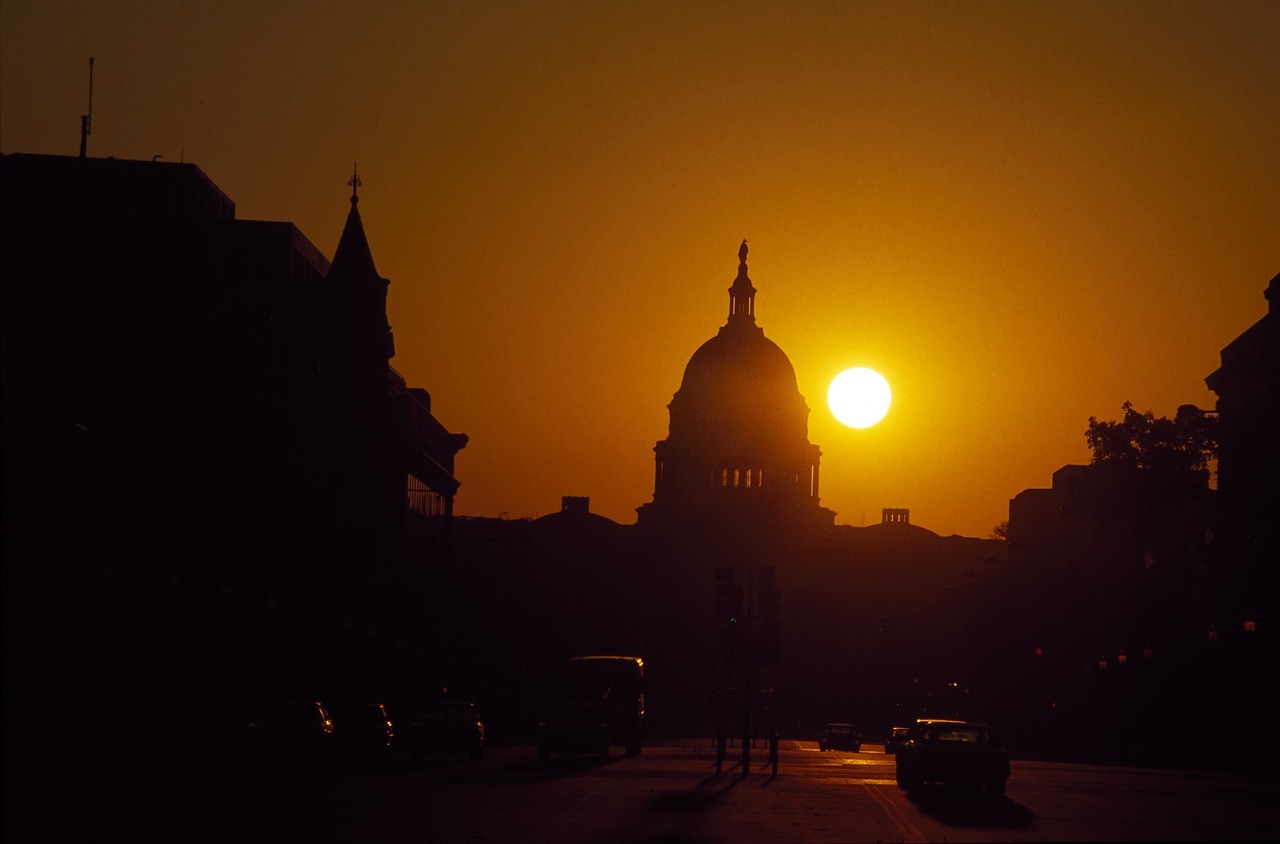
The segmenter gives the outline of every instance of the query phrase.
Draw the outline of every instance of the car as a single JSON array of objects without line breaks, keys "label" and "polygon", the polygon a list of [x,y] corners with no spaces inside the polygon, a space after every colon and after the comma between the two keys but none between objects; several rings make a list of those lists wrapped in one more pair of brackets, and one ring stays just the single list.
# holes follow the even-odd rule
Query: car
[{"label": "car", "polygon": [[249,753],[260,759],[270,759],[290,757],[313,757],[331,754],[334,748],[334,728],[332,718],[320,701],[305,700],[275,700],[256,703],[250,707],[245,724],[244,738]]},{"label": "car", "polygon": [[884,753],[890,755],[895,754],[902,743],[906,738],[910,732],[910,727],[902,726],[893,726],[891,732],[891,736],[884,744]]},{"label": "car", "polygon": [[384,704],[372,702],[338,702],[326,707],[333,721],[335,749],[344,753],[367,753],[384,751],[392,746],[395,735],[394,725]]},{"label": "car", "polygon": [[410,757],[417,761],[430,754],[454,755],[464,753],[477,760],[483,757],[485,746],[485,726],[475,705],[465,700],[436,700],[422,703],[412,708],[404,735]]},{"label": "car", "polygon": [[999,732],[987,724],[969,721],[938,719],[918,719],[898,749],[896,755],[896,778],[899,786],[910,793],[929,783],[982,788],[999,795],[1004,795],[1010,772],[1009,755]]},{"label": "car", "polygon": [[861,737],[854,725],[850,723],[840,722],[831,722],[824,725],[819,742],[820,751],[843,750],[859,752],[861,747]]}]

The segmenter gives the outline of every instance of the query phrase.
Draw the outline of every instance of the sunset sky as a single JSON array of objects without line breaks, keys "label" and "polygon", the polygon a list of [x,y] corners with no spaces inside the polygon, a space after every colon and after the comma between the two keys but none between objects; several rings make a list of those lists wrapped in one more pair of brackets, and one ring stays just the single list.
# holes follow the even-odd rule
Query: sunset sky
[{"label": "sunset sky", "polygon": [[[91,156],[194,162],[236,202],[239,218],[292,221],[330,258],[345,219],[353,159],[360,160],[361,213],[380,274],[387,277],[398,372],[431,392],[436,418],[471,439],[457,461],[459,515],[531,517],[559,510],[561,495],[590,495],[592,510],[628,525],[653,493],[653,445],[667,435],[668,405],[692,353],[725,323],[740,241],[748,239],[758,325],[789,355],[811,412],[808,438],[822,448],[822,505],[837,511],[837,524],[874,524],[884,507],[910,507],[912,522],[945,535],[987,536],[1021,489],[1046,486],[1062,464],[1087,462],[1087,418],[1118,419],[1123,401],[1171,417],[1181,403],[1214,404],[1203,379],[1218,366],[1220,349],[1267,312],[1262,292],[1280,264],[1280,2],[416,2],[109,1],[5,0],[0,7],[0,151],[75,155],[88,98],[88,57],[95,57]],[[874,367],[891,382],[895,403],[882,423],[860,431],[839,425],[825,405],[828,382],[851,366]]]}]

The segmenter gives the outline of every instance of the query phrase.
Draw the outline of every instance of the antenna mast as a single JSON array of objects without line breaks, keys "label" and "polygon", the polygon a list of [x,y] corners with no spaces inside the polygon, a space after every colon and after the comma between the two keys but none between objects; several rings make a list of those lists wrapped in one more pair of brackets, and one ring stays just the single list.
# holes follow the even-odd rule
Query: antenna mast
[{"label": "antenna mast", "polygon": [[92,100],[93,98],[93,75],[94,57],[89,57],[89,99],[88,114],[82,115],[79,155],[80,158],[85,158],[87,151],[87,139],[91,131]]}]

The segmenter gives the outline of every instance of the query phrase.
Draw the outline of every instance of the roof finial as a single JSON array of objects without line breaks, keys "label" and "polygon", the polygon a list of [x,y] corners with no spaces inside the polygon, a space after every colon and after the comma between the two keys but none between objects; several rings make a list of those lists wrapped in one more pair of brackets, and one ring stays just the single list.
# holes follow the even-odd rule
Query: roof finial
[{"label": "roof finial", "polygon": [[748,252],[747,240],[743,239],[742,243],[738,252],[738,256],[741,263],[745,264]]},{"label": "roof finial", "polygon": [[347,184],[352,187],[352,193],[351,200],[353,204],[358,203],[358,197],[357,192],[362,183],[358,175],[358,162],[353,158],[353,175]]}]

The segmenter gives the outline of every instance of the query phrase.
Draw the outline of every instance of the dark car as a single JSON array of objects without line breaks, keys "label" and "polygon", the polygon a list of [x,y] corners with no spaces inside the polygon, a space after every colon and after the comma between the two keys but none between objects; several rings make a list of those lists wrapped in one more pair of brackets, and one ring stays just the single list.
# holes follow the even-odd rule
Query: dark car
[{"label": "dark car", "polygon": [[485,726],[475,705],[466,701],[442,700],[420,704],[412,709],[407,726],[401,729],[411,758],[418,760],[429,754],[455,755],[466,752],[473,760],[482,758],[485,745]]},{"label": "dark car", "polygon": [[884,752],[887,754],[896,754],[900,746],[906,739],[910,732],[910,728],[903,726],[893,726],[890,738],[884,743]]},{"label": "dark car", "polygon": [[391,747],[395,736],[394,725],[384,705],[380,703],[350,702],[338,702],[327,707],[333,723],[335,749],[344,753],[358,753],[381,752]]},{"label": "dark car", "polygon": [[912,792],[927,783],[933,783],[984,788],[996,794],[1004,794],[1010,771],[1009,757],[1001,736],[990,725],[965,721],[933,719],[919,719],[896,753],[896,776],[899,787]]},{"label": "dark car", "polygon": [[859,752],[861,748],[861,737],[854,725],[850,723],[832,722],[824,725],[819,742],[820,751],[843,750]]},{"label": "dark car", "polygon": [[332,719],[321,702],[309,700],[283,700],[259,703],[250,707],[246,717],[244,740],[249,754],[262,759],[327,755],[333,751],[334,729]]}]

